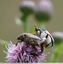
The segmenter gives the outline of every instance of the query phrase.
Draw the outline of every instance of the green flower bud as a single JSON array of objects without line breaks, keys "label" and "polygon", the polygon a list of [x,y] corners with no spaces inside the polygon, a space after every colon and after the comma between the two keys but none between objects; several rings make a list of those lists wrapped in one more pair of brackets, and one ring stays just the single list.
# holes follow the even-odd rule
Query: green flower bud
[{"label": "green flower bud", "polygon": [[29,0],[23,0],[22,2],[21,0],[20,9],[20,10],[23,14],[28,15],[32,13],[33,13],[33,12],[35,8],[35,3],[33,1]]}]

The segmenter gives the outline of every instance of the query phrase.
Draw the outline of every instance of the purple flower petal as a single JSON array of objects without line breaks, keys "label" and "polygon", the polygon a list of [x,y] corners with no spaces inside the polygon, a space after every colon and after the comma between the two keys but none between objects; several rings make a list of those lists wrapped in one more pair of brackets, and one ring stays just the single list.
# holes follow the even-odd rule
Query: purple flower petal
[{"label": "purple flower petal", "polygon": [[[41,49],[40,46],[36,46],[34,47],[31,45],[25,43],[21,44],[18,43],[17,46],[11,43],[8,45],[7,54],[6,52],[7,56],[4,58],[6,58],[8,62],[17,63],[21,63],[19,62],[24,63],[32,63],[30,62],[34,63],[35,62],[36,63],[40,61],[41,59],[42,61],[45,60],[46,55],[43,53],[41,53]],[[39,54],[40,53],[42,54]]]}]

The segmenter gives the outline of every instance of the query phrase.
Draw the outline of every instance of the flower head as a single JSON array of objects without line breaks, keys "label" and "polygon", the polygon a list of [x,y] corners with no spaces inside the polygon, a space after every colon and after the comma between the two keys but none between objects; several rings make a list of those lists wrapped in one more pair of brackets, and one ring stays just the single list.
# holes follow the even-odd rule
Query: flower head
[{"label": "flower head", "polygon": [[38,4],[37,10],[38,8],[39,10],[39,11],[43,12],[52,13],[53,9],[53,6],[50,0],[41,0]]},{"label": "flower head", "polygon": [[44,61],[46,56],[44,53],[41,53],[41,49],[40,46],[34,46],[26,43],[20,44],[18,42],[17,46],[13,44],[12,43],[11,41],[9,45],[8,44],[7,54],[6,58],[8,62],[16,63],[20,63],[20,62],[25,63],[29,63],[33,62],[31,63],[36,62],[34,63],[41,61],[41,60]]},{"label": "flower head", "polygon": [[49,20],[53,11],[53,6],[50,0],[40,0],[37,5],[36,10],[36,11],[35,15],[38,20],[43,21],[41,20],[45,21]]},{"label": "flower head", "polygon": [[53,32],[52,35],[53,36],[55,40],[55,44],[60,44],[63,40],[63,32]]},{"label": "flower head", "polygon": [[21,12],[25,14],[25,15],[29,15],[30,14],[34,11],[35,5],[35,3],[33,1],[29,0],[23,0],[22,2],[21,0],[20,7]]},{"label": "flower head", "polygon": [[63,32],[54,32],[52,33],[53,37],[58,38],[59,38],[63,39]]}]

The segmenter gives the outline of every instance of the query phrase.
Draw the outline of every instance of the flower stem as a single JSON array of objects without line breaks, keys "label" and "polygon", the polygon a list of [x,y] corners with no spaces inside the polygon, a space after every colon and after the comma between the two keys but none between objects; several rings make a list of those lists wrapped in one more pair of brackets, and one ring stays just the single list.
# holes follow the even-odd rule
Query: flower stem
[{"label": "flower stem", "polygon": [[24,32],[27,32],[28,31],[28,27],[27,16],[25,15],[23,15],[21,19],[22,19],[23,24],[23,28]]}]

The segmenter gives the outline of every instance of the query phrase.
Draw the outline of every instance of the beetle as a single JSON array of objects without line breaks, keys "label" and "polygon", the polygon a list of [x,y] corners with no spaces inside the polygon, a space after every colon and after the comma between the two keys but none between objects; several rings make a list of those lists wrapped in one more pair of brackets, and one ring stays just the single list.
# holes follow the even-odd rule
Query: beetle
[{"label": "beetle", "polygon": [[30,44],[34,47],[36,45],[40,46],[41,48],[41,52],[43,52],[45,46],[46,49],[51,43],[52,45],[50,46],[53,46],[54,39],[53,38],[49,32],[47,30],[43,29],[42,30],[37,28],[35,28],[35,34],[25,33],[24,33],[20,36],[17,38],[17,43],[16,44],[17,46],[18,42],[24,42]]}]

